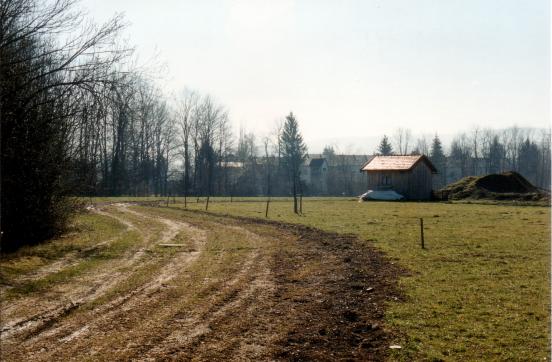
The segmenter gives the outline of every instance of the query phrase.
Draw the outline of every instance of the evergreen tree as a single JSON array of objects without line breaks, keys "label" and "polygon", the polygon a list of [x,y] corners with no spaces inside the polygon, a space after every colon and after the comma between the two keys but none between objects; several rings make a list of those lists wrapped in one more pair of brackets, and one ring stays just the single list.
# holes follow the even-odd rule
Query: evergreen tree
[{"label": "evergreen tree", "polygon": [[336,156],[335,150],[334,150],[333,146],[330,146],[328,145],[324,147],[322,155],[327,161],[329,165],[333,165],[334,164],[334,160]]},{"label": "evergreen tree", "polygon": [[393,150],[388,138],[385,134],[379,146],[378,147],[378,151],[380,155],[385,155],[383,156],[391,155],[393,154]]},{"label": "evergreen tree", "polygon": [[213,148],[207,140],[202,142],[201,147],[198,153],[198,156],[196,161],[198,185],[200,189],[200,195],[212,196],[213,192],[213,188],[215,175],[216,154]]},{"label": "evergreen tree", "polygon": [[435,135],[434,140],[433,138],[430,154],[430,159],[437,169],[439,173],[440,177],[439,176],[440,186],[444,186],[447,182],[446,177],[446,157],[443,150],[442,144],[438,136],[439,135]]},{"label": "evergreen tree", "polygon": [[536,178],[539,161],[539,150],[537,145],[528,138],[521,144],[519,151],[518,160],[518,168],[519,172],[531,182],[536,184]]},{"label": "evergreen tree", "polygon": [[291,189],[294,199],[294,212],[298,214],[297,196],[297,192],[300,185],[300,168],[302,163],[306,160],[307,154],[307,148],[299,131],[298,127],[298,123],[292,112],[286,117],[281,136],[281,141],[283,148],[283,158],[288,171],[289,178],[291,185]]}]

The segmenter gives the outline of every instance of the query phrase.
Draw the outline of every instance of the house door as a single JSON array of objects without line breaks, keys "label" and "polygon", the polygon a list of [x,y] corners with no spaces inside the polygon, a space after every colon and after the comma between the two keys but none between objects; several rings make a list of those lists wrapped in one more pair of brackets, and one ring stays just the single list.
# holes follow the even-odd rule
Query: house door
[{"label": "house door", "polygon": [[392,184],[392,181],[391,174],[385,173],[380,175],[380,180],[379,185],[380,187],[385,189],[387,188],[391,188]]}]

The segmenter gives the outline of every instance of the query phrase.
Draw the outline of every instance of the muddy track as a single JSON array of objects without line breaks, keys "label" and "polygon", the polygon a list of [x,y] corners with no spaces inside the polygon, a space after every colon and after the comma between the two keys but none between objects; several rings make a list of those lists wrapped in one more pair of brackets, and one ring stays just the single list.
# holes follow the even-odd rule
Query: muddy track
[{"label": "muddy track", "polygon": [[[382,322],[386,300],[402,298],[396,286],[397,277],[403,272],[381,254],[352,236],[333,234],[302,226],[238,218],[218,217],[202,213],[166,213],[163,209],[137,207],[126,204],[105,205],[93,211],[116,219],[127,227],[124,232],[136,240],[122,257],[106,262],[101,268],[68,281],[38,295],[30,295],[14,300],[2,317],[1,332],[2,360],[146,360],[275,360],[333,360],[337,359],[384,360],[394,335]],[[70,254],[54,266],[50,265],[27,278],[44,277],[47,273],[79,263],[78,256]],[[99,248],[116,241],[98,239]],[[174,242],[186,241],[186,248],[175,247]]]},{"label": "muddy track", "polygon": [[[141,255],[141,249],[137,250],[131,250],[125,258],[115,261],[109,270],[100,271],[93,274],[82,276],[76,284],[61,285],[60,288],[40,296],[31,295],[21,299],[15,304],[11,304],[2,309],[3,322],[0,330],[3,341],[15,334],[23,334],[29,336],[35,335],[48,326],[54,324],[56,320],[64,316],[77,307],[98,297],[113,285],[117,283],[125,275],[118,270],[133,266]],[[20,278],[19,282],[31,279],[41,279],[82,262],[84,258],[79,257],[80,253],[70,253],[61,259],[39,270],[26,278]],[[91,247],[84,250],[90,252],[110,244],[114,239],[100,241]],[[119,216],[100,210],[95,210],[100,214],[114,218],[121,221]],[[32,316],[18,316],[22,310],[35,310]],[[127,230],[138,230],[130,221],[124,220]],[[136,236],[142,242],[145,238],[145,233],[140,233]],[[108,282],[101,282],[107,278]]]}]

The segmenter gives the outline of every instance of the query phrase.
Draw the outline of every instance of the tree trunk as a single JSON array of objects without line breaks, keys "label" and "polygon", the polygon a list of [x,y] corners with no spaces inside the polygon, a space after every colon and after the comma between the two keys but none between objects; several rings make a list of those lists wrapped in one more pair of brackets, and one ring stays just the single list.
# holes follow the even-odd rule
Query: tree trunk
[{"label": "tree trunk", "polygon": [[297,214],[298,214],[297,196],[296,178],[294,174],[293,179],[293,190],[294,208],[294,213]]}]

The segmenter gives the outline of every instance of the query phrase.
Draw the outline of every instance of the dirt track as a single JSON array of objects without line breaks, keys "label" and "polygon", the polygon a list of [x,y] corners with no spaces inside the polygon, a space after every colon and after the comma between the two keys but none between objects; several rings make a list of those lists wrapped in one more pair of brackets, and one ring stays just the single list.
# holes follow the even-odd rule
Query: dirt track
[{"label": "dirt track", "polygon": [[[380,360],[384,358],[394,335],[383,324],[384,301],[401,297],[396,289],[396,277],[401,271],[374,250],[352,237],[322,232],[312,228],[242,219],[233,219],[180,211],[115,204],[94,209],[96,213],[114,218],[125,226],[123,233],[133,242],[122,254],[107,260],[98,267],[40,293],[29,293],[3,306],[1,329],[2,360],[157,360],[170,359],[217,360],[272,359],[301,360],[305,359],[328,360],[347,358],[362,360]],[[23,283],[28,279],[37,279],[81,263],[81,254],[70,254],[16,282]],[[114,240],[98,240],[87,255],[108,247]]]}]

